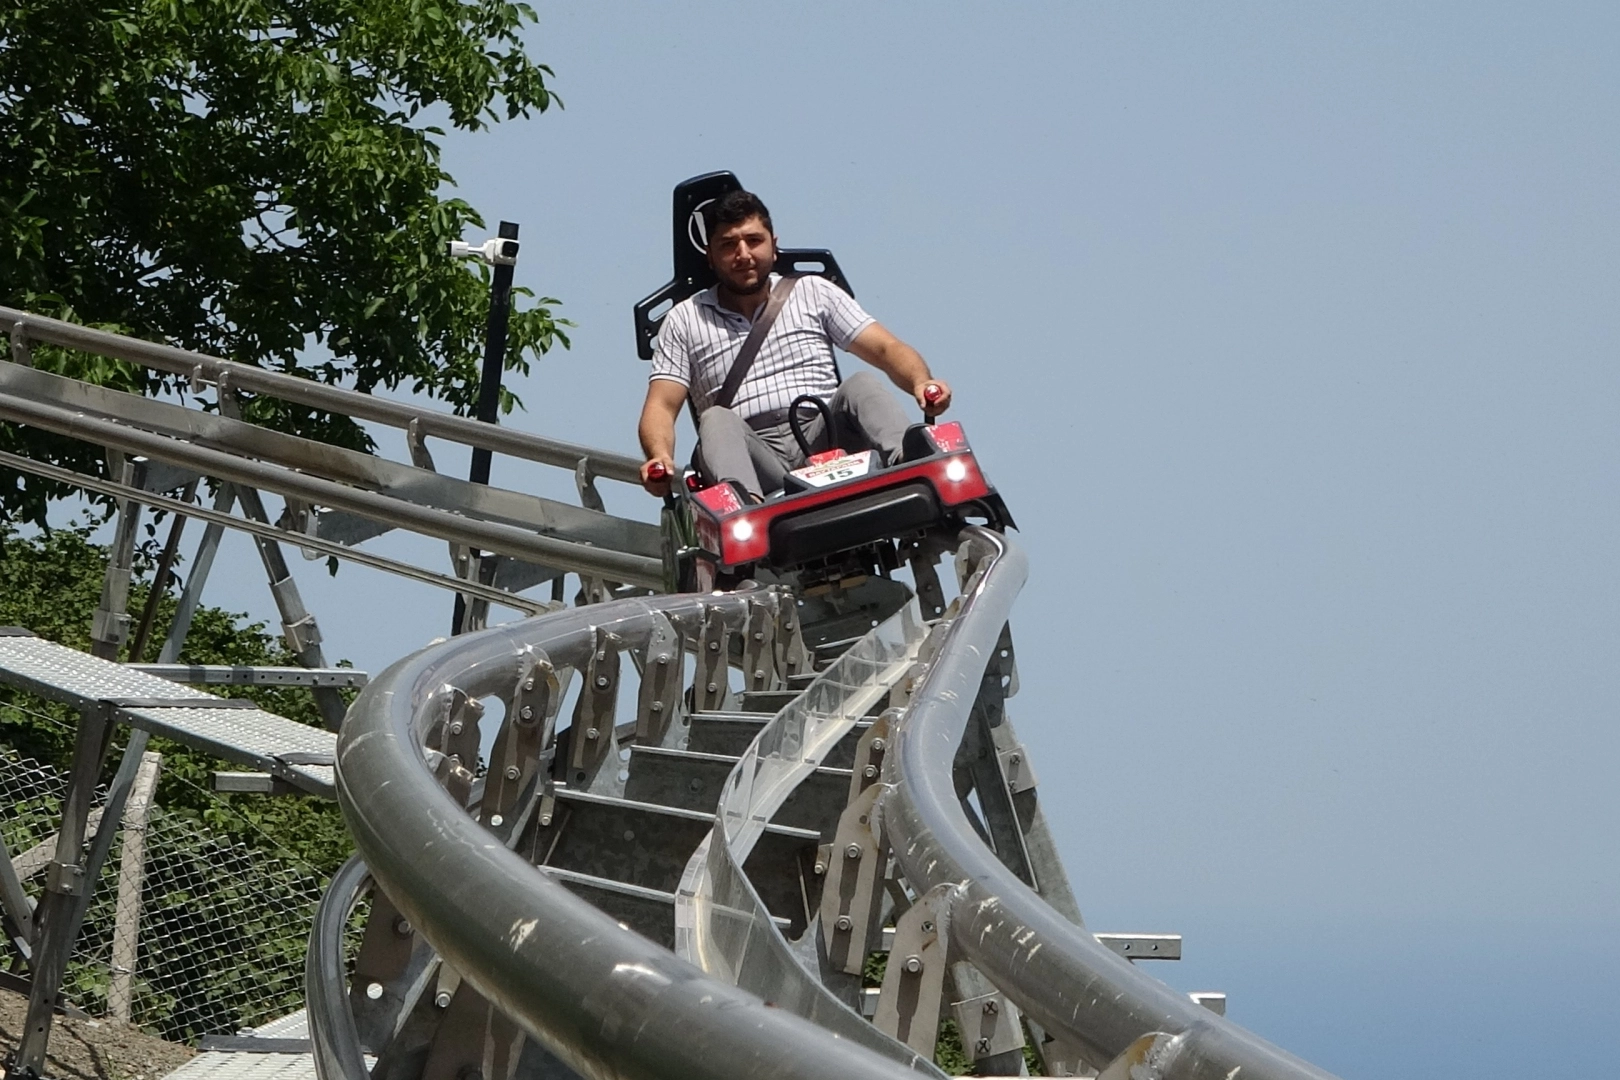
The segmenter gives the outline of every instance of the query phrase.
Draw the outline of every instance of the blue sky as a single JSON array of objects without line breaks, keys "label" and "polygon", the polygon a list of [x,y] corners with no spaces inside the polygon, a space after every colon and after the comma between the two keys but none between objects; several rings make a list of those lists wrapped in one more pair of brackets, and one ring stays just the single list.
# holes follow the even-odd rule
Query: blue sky
[{"label": "blue sky", "polygon": [[[1074,887],[1093,929],[1183,932],[1188,959],[1153,972],[1183,988],[1228,990],[1233,1018],[1347,1078],[1612,1074],[1620,1051],[1620,798],[1616,798],[1620,509],[1617,491],[1620,9],[1611,4],[729,4],[540,3],[532,53],[552,66],[566,109],[445,143],[460,193],[487,216],[523,224],[519,282],[563,300],[576,344],[536,365],[517,427],[629,451],[646,371],[633,352],[629,305],[669,277],[669,188],[687,175],[729,167],[772,206],[783,243],[834,248],[864,304],[956,386],[957,412],[1019,520],[1033,570],[1014,622],[1023,684],[1012,715],[1034,754]],[[449,605],[431,589],[300,567],[332,651],[373,669],[443,633]],[[213,602],[270,612],[250,547],[236,539]],[[565,495],[571,479],[498,462],[496,483]],[[443,564],[442,546],[387,537],[377,547]],[[652,500],[620,488],[609,508],[652,517]]]}]

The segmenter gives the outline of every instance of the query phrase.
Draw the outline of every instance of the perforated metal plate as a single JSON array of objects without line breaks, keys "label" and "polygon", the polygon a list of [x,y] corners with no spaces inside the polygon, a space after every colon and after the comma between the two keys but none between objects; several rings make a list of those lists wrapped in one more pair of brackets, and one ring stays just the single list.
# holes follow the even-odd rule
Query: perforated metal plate
[{"label": "perforated metal plate", "polygon": [[318,1080],[313,1054],[293,1054],[209,1051],[199,1054],[168,1075],[167,1080]]},{"label": "perforated metal plate", "polygon": [[[280,759],[285,755],[307,755],[329,760],[335,751],[336,735],[254,708],[243,708],[234,700],[214,708],[198,705],[215,698],[195,688],[179,685],[36,637],[0,636],[0,681],[82,709],[108,701],[139,699],[148,704],[114,709],[115,718],[230,760],[268,771],[313,794],[333,798],[333,767],[323,764],[289,764]],[[176,701],[176,707],[161,706],[162,701]]]},{"label": "perforated metal plate", "polygon": [[137,671],[37,637],[0,636],[0,680],[33,693],[82,708],[108,698],[142,698],[193,699],[203,696],[195,689]]}]

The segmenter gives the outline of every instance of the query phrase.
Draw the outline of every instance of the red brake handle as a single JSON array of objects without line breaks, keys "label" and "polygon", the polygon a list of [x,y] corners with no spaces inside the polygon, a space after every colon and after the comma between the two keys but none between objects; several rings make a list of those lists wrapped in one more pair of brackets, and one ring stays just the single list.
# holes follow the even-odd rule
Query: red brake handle
[{"label": "red brake handle", "polygon": [[657,481],[667,479],[670,475],[670,470],[661,462],[655,461],[649,464],[647,473],[649,481]]},{"label": "red brake handle", "polygon": [[925,422],[932,423],[935,416],[935,406],[944,395],[944,388],[935,383],[929,382],[923,389],[924,409]]}]

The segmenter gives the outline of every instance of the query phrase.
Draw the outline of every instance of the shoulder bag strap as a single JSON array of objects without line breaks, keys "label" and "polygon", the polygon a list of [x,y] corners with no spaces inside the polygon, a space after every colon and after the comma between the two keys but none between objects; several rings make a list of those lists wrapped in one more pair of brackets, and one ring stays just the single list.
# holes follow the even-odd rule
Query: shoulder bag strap
[{"label": "shoulder bag strap", "polygon": [[724,382],[712,401],[712,406],[730,407],[760,350],[764,340],[799,278],[795,275],[784,275],[772,290],[764,309],[754,322]]}]

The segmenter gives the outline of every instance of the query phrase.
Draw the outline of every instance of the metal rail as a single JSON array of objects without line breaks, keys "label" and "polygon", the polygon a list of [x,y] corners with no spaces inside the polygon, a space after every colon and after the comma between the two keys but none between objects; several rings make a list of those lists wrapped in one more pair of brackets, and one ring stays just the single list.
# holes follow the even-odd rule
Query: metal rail
[{"label": "metal rail", "polygon": [[878,806],[898,863],[917,893],[943,887],[949,895],[946,917],[951,946],[1043,1026],[1069,1040],[1094,1062],[1114,1062],[1136,1047],[1156,1080],[1329,1080],[1330,1074],[1277,1048],[1141,972],[1060,913],[1010,871],[979,838],[964,812],[953,782],[953,762],[1015,598],[1027,575],[1027,558],[1011,539],[985,529],[970,529],[983,561],[965,587],[961,613],[944,628],[937,655],[897,726],[893,752],[884,762],[885,791]]},{"label": "metal rail", "polygon": [[[360,855],[387,896],[460,977],[577,1072],[587,1077],[872,1078],[916,1077],[905,1067],[701,972],[578,897],[506,846],[442,787],[422,748],[437,723],[443,728],[449,688],[468,698],[508,694],[535,661],[585,670],[605,640],[632,651],[643,646],[661,623],[724,624],[729,631],[746,628],[750,607],[768,594],[755,592],[626,600],[563,611],[461,637],[404,658],[378,676],[355,701],[340,737],[337,755],[339,797]],[[353,1051],[338,1028],[312,1010],[318,1066],[325,1080],[356,1080]]]},{"label": "metal rail", "polygon": [[87,476],[72,470],[40,462],[0,450],[0,465],[123,499],[137,500],[144,504],[269,539],[292,542],[338,559],[350,561],[454,592],[459,592],[534,615],[548,605],[497,588],[422,569],[406,563],[329,541],[292,533],[276,526],[236,517],[164,495],[142,491],[131,486]]},{"label": "metal rail", "polygon": [[639,459],[499,427],[236,362],[82,326],[0,306],[0,325],[11,335],[13,354],[26,353],[27,342],[42,342],[131,362],[203,382],[217,382],[222,374],[235,389],[268,395],[328,411],[466,445],[574,470],[583,466],[587,474],[639,485]]},{"label": "metal rail", "polygon": [[[224,388],[220,412],[206,412],[0,361],[0,395],[25,399],[300,472],[438,509],[525,528],[547,535],[646,556],[659,554],[658,529],[593,509],[460,480],[433,471],[429,457],[414,454],[416,465],[403,465],[381,457],[269,429],[236,419],[234,392]],[[355,542],[356,522],[333,529],[332,514],[318,514],[314,535]],[[358,530],[368,536],[387,530],[385,526]]]},{"label": "metal rail", "polygon": [[661,560],[555,539],[512,526],[469,518],[186,442],[34,400],[7,396],[0,397],[0,419],[13,421],[129,453],[143,455],[222,479],[346,511],[457,543],[530,561],[653,588],[663,587],[664,574]]}]

